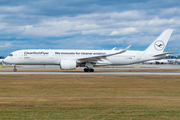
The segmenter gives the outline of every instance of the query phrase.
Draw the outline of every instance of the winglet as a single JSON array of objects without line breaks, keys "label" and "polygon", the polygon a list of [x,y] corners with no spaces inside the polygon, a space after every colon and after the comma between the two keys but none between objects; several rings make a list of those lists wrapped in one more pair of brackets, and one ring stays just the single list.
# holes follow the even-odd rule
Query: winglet
[{"label": "winglet", "polygon": [[125,49],[127,50],[132,46],[130,45],[126,48]]},{"label": "winglet", "polygon": [[120,54],[126,52],[131,46],[130,44],[129,46],[122,50],[116,53],[113,53],[105,56],[110,56]]},{"label": "winglet", "polygon": [[123,53],[127,51],[131,46],[130,44],[129,46],[124,49],[120,52],[118,53]]},{"label": "winglet", "polygon": [[115,47],[111,50],[115,50],[117,48]]}]

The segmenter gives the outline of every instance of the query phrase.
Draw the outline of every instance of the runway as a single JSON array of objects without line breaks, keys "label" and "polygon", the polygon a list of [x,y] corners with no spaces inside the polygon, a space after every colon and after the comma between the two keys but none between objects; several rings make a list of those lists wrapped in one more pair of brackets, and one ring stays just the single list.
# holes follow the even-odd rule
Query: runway
[{"label": "runway", "polygon": [[[0,74],[18,74],[16,75],[25,74],[40,74],[44,75],[47,74],[51,74],[70,75],[105,75],[180,75],[180,72],[173,71],[171,72],[143,72],[144,70],[149,69],[157,69],[155,70],[162,69],[180,69],[180,66],[178,65],[141,65],[141,68],[135,68],[133,67],[138,65],[133,65],[125,66],[117,68],[113,67],[114,68],[95,68],[95,72],[83,72],[83,68],[77,68],[77,70],[75,71],[61,71],[59,68],[59,66],[29,66],[25,65],[27,66],[20,66],[16,68],[20,71],[14,72],[12,71],[13,67],[12,66],[6,67],[1,67],[0,70]],[[133,72],[135,71],[126,72],[128,71],[109,71],[112,70],[123,70],[121,69],[128,70],[126,69],[133,70],[137,69],[141,70],[140,69],[143,71]]]},{"label": "runway", "polygon": [[180,75],[180,73],[178,72],[87,72],[89,73],[83,72],[70,72],[72,71],[66,72],[7,72],[1,71],[0,74],[18,74],[16,75],[25,74],[43,74],[41,75],[49,74],[53,74],[51,75],[55,74],[66,75],[68,74],[69,75],[103,75],[101,74],[106,75]]}]

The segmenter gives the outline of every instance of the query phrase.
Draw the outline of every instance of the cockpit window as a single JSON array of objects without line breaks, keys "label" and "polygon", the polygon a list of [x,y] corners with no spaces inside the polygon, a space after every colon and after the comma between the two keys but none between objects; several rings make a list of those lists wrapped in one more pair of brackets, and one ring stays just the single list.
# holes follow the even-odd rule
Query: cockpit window
[{"label": "cockpit window", "polygon": [[14,54],[10,54],[8,55],[12,57],[13,55]]}]

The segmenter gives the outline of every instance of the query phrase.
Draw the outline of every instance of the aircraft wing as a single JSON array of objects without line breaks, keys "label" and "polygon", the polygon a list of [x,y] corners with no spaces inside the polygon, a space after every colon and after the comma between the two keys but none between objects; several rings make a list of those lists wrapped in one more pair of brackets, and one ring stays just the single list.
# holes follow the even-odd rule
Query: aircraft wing
[{"label": "aircraft wing", "polygon": [[77,62],[83,63],[81,62],[86,62],[97,61],[103,59],[107,59],[105,58],[113,55],[121,54],[127,51],[131,46],[130,44],[128,47],[118,52],[114,53],[113,53],[102,55],[93,56],[80,58],[76,59],[79,61]]},{"label": "aircraft wing", "polygon": [[154,55],[154,57],[157,57],[169,55],[173,53],[176,53],[174,52],[167,52],[163,53]]}]

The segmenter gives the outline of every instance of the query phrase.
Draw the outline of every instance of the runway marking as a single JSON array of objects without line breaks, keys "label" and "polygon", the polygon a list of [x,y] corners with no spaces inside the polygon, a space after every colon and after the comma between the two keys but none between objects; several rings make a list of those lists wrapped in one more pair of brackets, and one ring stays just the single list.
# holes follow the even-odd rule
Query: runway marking
[{"label": "runway marking", "polygon": [[71,74],[75,75],[73,74],[84,75],[98,75],[103,74],[107,75],[105,74],[110,75],[180,75],[180,72],[87,72],[89,73],[85,72],[6,72],[0,71],[0,74]]}]

